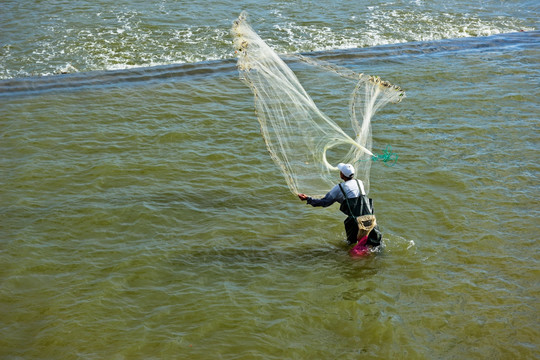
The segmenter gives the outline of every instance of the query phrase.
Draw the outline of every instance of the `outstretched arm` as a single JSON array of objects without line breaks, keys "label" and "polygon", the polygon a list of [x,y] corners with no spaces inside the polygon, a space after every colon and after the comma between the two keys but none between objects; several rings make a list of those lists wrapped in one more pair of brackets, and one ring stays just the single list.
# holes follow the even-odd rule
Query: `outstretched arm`
[{"label": "outstretched arm", "polygon": [[323,199],[314,199],[302,193],[298,194],[298,197],[303,201],[307,201],[307,204],[317,207],[319,206],[326,207],[332,205],[336,200],[332,191],[328,192]]}]

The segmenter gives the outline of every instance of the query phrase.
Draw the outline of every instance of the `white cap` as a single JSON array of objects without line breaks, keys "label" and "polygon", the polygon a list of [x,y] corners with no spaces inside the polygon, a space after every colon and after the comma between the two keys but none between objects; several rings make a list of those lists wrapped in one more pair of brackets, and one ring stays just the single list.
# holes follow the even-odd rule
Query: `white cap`
[{"label": "white cap", "polygon": [[339,163],[337,166],[337,168],[347,177],[351,177],[353,174],[354,176],[355,171],[354,167],[350,164]]}]

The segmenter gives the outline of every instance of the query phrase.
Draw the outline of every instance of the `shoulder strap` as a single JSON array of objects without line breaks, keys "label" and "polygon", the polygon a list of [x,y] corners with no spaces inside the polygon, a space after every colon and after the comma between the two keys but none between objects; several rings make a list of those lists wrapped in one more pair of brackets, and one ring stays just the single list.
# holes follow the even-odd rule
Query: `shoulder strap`
[{"label": "shoulder strap", "polygon": [[[366,205],[370,213],[373,214],[372,200],[366,197]],[[362,193],[362,189],[359,183],[358,179],[355,179],[357,183],[360,195],[358,196],[366,196]]]},{"label": "shoulder strap", "polygon": [[345,199],[347,199],[346,193],[345,192],[343,188],[341,183],[338,184],[338,185]]},{"label": "shoulder strap", "polygon": [[359,196],[360,196],[364,195],[362,191],[363,189],[358,180],[359,179],[354,179],[356,180],[359,192]]},{"label": "shoulder strap", "polygon": [[338,184],[341,191],[343,194],[345,202],[346,201],[349,212],[349,217],[355,218],[354,219],[355,221],[358,225],[358,221],[354,215],[353,217],[353,213],[351,208],[350,205],[349,201],[343,188],[341,184],[342,183]]}]

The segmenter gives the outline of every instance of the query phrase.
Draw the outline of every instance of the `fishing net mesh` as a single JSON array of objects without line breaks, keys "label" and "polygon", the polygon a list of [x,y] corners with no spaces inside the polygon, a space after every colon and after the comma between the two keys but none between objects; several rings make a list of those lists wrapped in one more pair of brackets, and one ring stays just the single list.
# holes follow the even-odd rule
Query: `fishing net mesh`
[{"label": "fishing net mesh", "polygon": [[[236,53],[238,57],[237,65],[241,78],[251,89],[254,95],[255,107],[262,135],[272,159],[281,170],[292,194],[307,193],[317,196],[325,194],[336,181],[336,166],[340,162],[353,164],[356,170],[356,178],[363,181],[366,192],[369,192],[369,177],[371,162],[373,155],[371,151],[371,119],[377,110],[389,102],[399,102],[405,94],[400,88],[373,76],[359,74],[347,69],[296,54],[295,58],[322,71],[331,71],[342,77],[356,80],[356,85],[351,96],[349,109],[351,124],[355,134],[351,136],[318,108],[287,64],[257,34],[247,22],[247,15],[244,11],[233,24],[232,31]],[[327,151],[334,148],[347,149],[338,155],[340,160],[332,164],[327,160]]]}]

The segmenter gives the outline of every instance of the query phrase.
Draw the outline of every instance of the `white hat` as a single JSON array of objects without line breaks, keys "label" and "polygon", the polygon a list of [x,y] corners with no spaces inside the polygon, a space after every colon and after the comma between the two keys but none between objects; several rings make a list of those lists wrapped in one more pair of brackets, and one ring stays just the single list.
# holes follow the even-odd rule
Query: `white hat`
[{"label": "white hat", "polygon": [[337,168],[347,177],[351,177],[353,174],[354,176],[355,171],[354,167],[350,164],[339,163],[337,166]]}]

